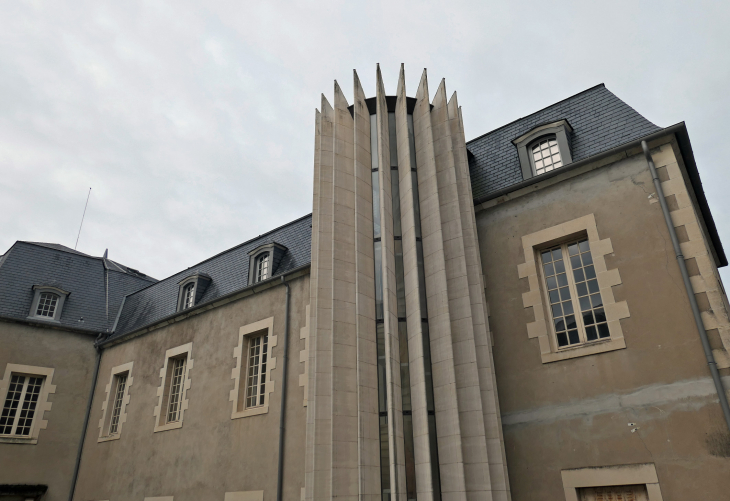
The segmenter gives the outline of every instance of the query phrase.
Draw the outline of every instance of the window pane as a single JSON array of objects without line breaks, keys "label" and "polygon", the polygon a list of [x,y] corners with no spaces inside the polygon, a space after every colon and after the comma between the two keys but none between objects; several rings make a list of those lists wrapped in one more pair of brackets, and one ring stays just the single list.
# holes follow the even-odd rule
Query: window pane
[{"label": "window pane", "polygon": [[576,282],[581,282],[585,280],[584,274],[582,269],[578,269],[580,270],[574,270],[574,278]]},{"label": "window pane", "polygon": [[569,314],[573,314],[574,312],[573,305],[571,301],[567,301],[562,303],[564,312],[566,315]]},{"label": "window pane", "polygon": [[568,344],[568,340],[567,336],[565,332],[563,332],[557,334],[558,346],[560,347],[567,346]]},{"label": "window pane", "polygon": [[597,334],[595,326],[590,326],[586,327],[586,337],[588,341],[592,341],[597,339]]},{"label": "window pane", "polygon": [[579,338],[578,332],[577,330],[573,330],[568,332],[570,344],[575,344],[579,343],[580,339]]},{"label": "window pane", "polygon": [[565,273],[561,274],[557,274],[557,280],[558,284],[560,287],[567,286],[568,282],[567,277]]},{"label": "window pane", "polygon": [[551,261],[552,260],[550,251],[545,251],[547,252],[542,252],[541,256],[543,261],[543,263],[547,263]]},{"label": "window pane", "polygon": [[554,263],[556,273],[563,273],[565,272],[565,268],[562,258]]},{"label": "window pane", "polygon": [[560,289],[560,295],[562,300],[565,301],[570,299],[570,294],[569,289],[568,287],[564,287]]},{"label": "window pane", "polygon": [[556,303],[560,301],[559,292],[556,290],[554,290],[549,292],[549,296],[551,304],[552,304]]},{"label": "window pane", "polygon": [[558,248],[552,250],[552,254],[553,260],[558,261],[562,261],[562,249]]},{"label": "window pane", "polygon": [[553,264],[546,264],[544,267],[545,275],[547,276],[551,276],[555,274],[555,270],[554,269]]},{"label": "window pane", "polygon": [[602,323],[604,324],[600,324],[597,326],[600,338],[605,338],[610,337],[610,334],[608,326],[606,323]]}]

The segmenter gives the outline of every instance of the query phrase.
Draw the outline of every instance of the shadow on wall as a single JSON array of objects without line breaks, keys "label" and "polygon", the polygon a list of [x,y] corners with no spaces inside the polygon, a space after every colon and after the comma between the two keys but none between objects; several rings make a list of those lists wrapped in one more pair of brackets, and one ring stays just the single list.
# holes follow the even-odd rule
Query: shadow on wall
[{"label": "shadow on wall", "polygon": [[721,457],[730,458],[730,432],[722,430],[718,430],[709,434],[706,443],[709,453],[715,456]]}]

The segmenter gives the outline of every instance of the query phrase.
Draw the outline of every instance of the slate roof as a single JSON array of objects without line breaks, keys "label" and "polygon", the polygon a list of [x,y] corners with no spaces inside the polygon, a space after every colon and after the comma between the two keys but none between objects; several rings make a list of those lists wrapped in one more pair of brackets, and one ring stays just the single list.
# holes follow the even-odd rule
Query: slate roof
[{"label": "slate roof", "polygon": [[573,163],[582,160],[662,129],[650,122],[607,89],[603,83],[582,92],[494,130],[467,142],[473,197],[478,200],[492,193],[523,181],[517,150],[511,141],[540,125],[566,119],[573,128],[572,141],[572,153]]},{"label": "slate roof", "polygon": [[180,281],[196,273],[206,273],[212,280],[197,304],[205,303],[247,287],[249,270],[249,252],[260,246],[274,242],[284,245],[287,249],[276,269],[272,270],[272,277],[277,276],[310,263],[311,259],[311,214],[305,216],[221,253],[198,264],[127,296],[119,316],[119,320],[113,334],[107,339],[111,339],[142,328],[176,313]]},{"label": "slate roof", "polygon": [[[110,330],[123,297],[128,294],[154,283],[155,279],[107,259],[91,256],[58,244],[17,241],[0,259],[0,316],[24,320],[28,317],[34,295],[33,285],[51,285],[70,292],[61,311],[60,322],[62,326],[99,333]],[[108,270],[109,298],[109,307],[107,316],[105,284],[105,266]]]}]

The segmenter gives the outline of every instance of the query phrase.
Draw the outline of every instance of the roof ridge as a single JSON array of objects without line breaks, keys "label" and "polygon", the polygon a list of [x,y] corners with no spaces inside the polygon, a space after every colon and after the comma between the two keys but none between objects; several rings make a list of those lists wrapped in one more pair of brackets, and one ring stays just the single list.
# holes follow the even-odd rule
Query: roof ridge
[{"label": "roof ridge", "polygon": [[292,225],[312,216],[312,212],[296,219],[257,236],[218,253],[183,270],[181,270],[173,274],[136,291],[124,296],[125,297],[131,296],[141,292],[152,286],[159,284],[168,280],[187,270],[189,270],[214,259],[222,255],[232,251],[279,230]]},{"label": "roof ridge", "polygon": [[536,111],[507,123],[472,139],[466,141],[466,145],[479,139],[511,125],[517,122],[539,113],[552,107],[574,98],[582,94],[587,93],[601,87],[605,88],[605,83],[600,83],[556,102],[544,107]]}]

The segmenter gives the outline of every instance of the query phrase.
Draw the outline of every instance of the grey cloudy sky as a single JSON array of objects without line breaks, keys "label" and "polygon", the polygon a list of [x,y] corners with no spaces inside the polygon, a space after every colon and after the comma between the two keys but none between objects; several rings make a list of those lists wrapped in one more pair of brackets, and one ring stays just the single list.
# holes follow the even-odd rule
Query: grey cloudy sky
[{"label": "grey cloudy sky", "polygon": [[334,79],[352,96],[352,69],[356,68],[368,95],[374,95],[375,64],[380,62],[388,92],[394,94],[400,62],[405,64],[408,94],[413,95],[423,68],[428,68],[432,93],[443,76],[449,93],[457,89],[469,139],[602,82],[614,93],[660,127],[686,120],[708,199],[721,235],[730,253],[730,210],[728,158],[730,103],[730,3],[717,1],[510,2],[471,1],[267,2],[209,1],[42,2],[38,0],[0,2],[0,253],[17,240],[56,242],[73,248],[88,188],[93,188],[78,250],[98,256],[109,247],[110,257],[160,279],[311,211],[314,111],[323,92],[331,99]]}]

